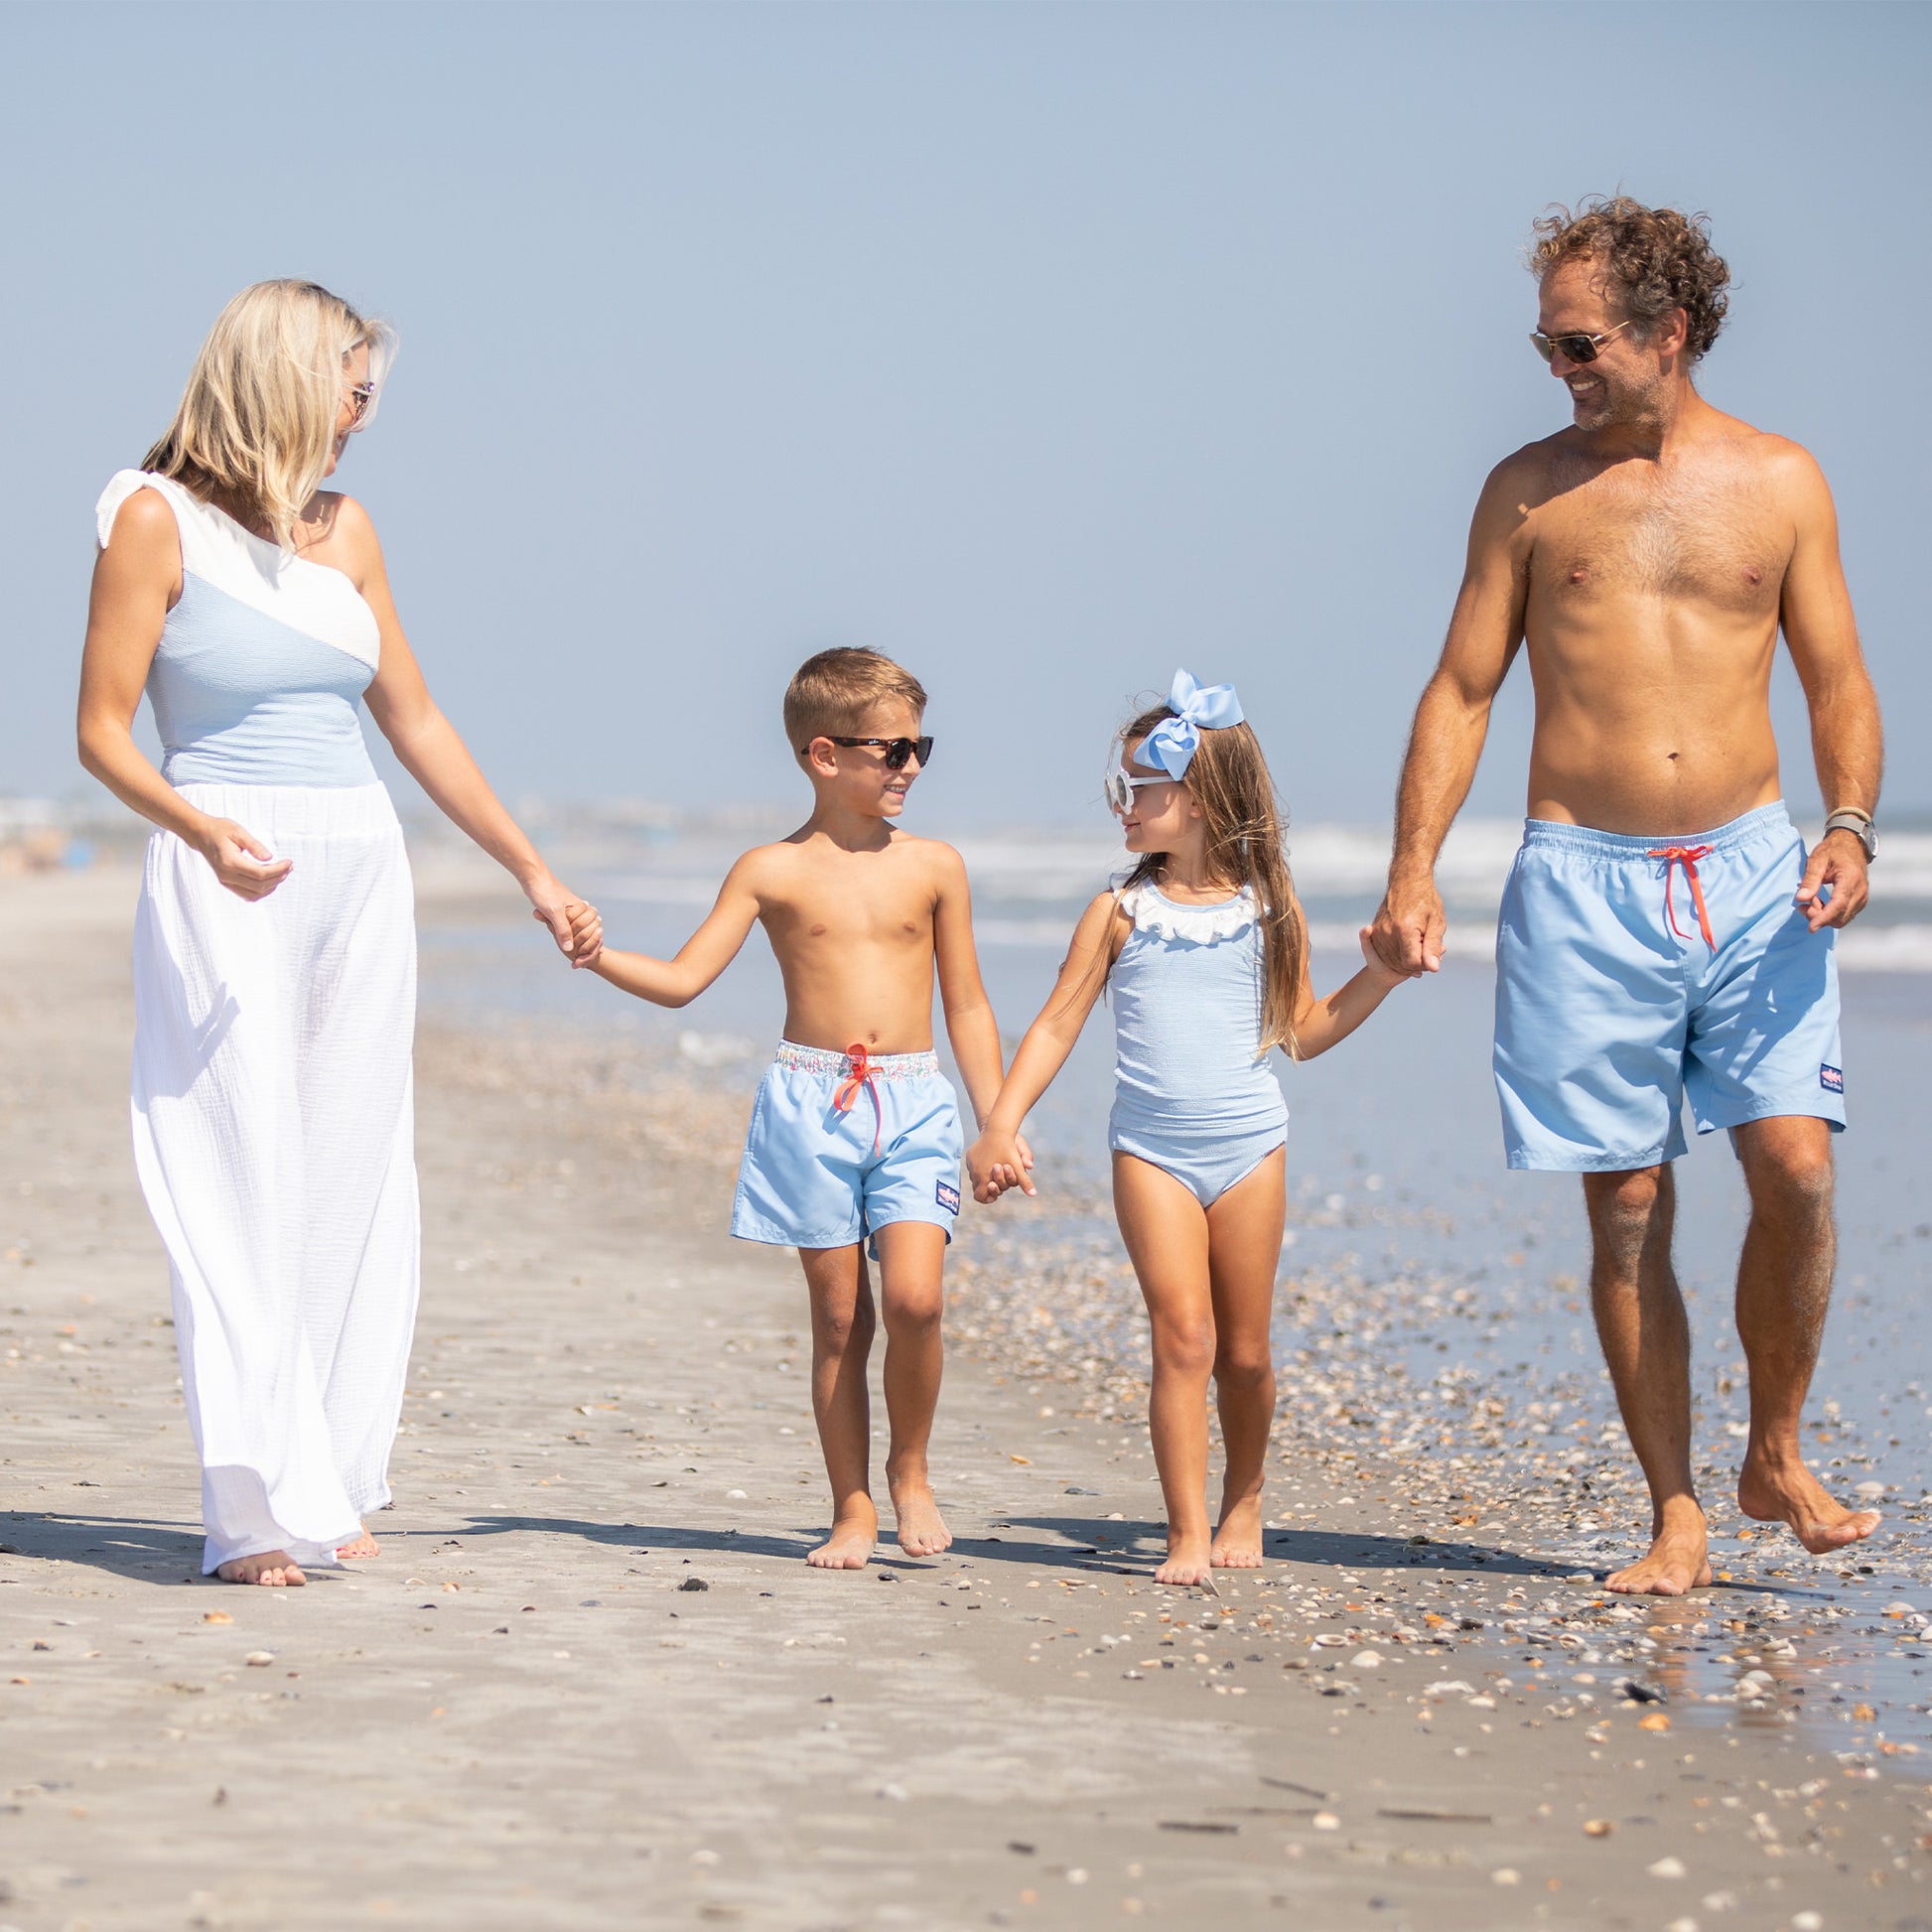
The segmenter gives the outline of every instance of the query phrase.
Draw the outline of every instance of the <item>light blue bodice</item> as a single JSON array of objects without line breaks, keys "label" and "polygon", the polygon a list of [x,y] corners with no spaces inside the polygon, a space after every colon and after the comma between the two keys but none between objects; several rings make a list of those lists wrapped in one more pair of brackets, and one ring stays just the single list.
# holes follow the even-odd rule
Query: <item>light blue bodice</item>
[{"label": "light blue bodice", "polygon": [[97,528],[104,547],[120,504],[139,487],[155,487],[175,512],[182,545],[182,594],[166,619],[146,686],[164,752],[163,774],[171,784],[205,783],[339,788],[377,782],[362,735],[358,706],[378,662],[379,640],[373,613],[342,572],[281,551],[173,482],[136,472],[122,472],[111,482],[97,508]]},{"label": "light blue bodice", "polygon": [[1187,906],[1169,899],[1150,884],[1122,895],[1135,923],[1110,973],[1109,988],[1116,1024],[1116,1118],[1248,1128],[1288,1117],[1282,1091],[1265,1055],[1258,1053],[1263,992],[1263,938],[1251,893],[1212,906]]}]

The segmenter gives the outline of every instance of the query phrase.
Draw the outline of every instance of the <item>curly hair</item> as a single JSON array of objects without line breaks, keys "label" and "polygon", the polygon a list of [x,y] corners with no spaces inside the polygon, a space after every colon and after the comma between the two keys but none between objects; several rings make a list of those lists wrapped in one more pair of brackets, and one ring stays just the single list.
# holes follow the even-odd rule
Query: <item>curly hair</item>
[{"label": "curly hair", "polygon": [[1559,206],[1535,221],[1529,265],[1540,281],[1562,262],[1581,259],[1601,263],[1628,316],[1641,325],[1651,325],[1674,308],[1684,308],[1688,319],[1688,350],[1693,360],[1701,359],[1716,342],[1727,312],[1728,266],[1711,245],[1708,214],[1649,207],[1621,195],[1587,198],[1574,211]]}]

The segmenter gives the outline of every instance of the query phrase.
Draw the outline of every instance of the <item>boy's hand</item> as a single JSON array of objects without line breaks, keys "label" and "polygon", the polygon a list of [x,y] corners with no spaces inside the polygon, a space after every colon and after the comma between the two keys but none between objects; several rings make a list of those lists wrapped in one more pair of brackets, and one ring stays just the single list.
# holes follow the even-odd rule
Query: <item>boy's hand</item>
[{"label": "boy's hand", "polygon": [[966,1161],[974,1200],[989,1205],[1012,1187],[1019,1186],[1031,1197],[1036,1192],[1030,1177],[1033,1157],[1022,1136],[987,1132],[982,1134],[967,1152]]}]

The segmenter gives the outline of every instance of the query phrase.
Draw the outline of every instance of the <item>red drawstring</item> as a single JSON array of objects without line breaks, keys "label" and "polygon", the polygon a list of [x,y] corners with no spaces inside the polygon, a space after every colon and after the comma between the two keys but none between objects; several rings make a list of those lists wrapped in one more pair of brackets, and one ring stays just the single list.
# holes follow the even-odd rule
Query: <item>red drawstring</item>
[{"label": "red drawstring", "polygon": [[883,1123],[883,1111],[876,1083],[876,1070],[869,1060],[867,1047],[861,1042],[855,1042],[846,1049],[850,1064],[847,1075],[835,1092],[833,1103],[835,1111],[842,1113],[849,1112],[862,1088],[869,1092],[874,1102],[876,1121],[874,1152],[879,1153]]},{"label": "red drawstring", "polygon": [[1691,890],[1700,928],[1708,946],[1715,952],[1716,945],[1696,865],[1697,861],[1709,855],[1712,849],[1708,844],[1692,847],[1673,846],[1649,849],[1648,856],[1666,861],[1666,911],[1670,929],[1679,938],[1689,938],[1677,925],[1672,895],[1674,868],[1681,865]]}]

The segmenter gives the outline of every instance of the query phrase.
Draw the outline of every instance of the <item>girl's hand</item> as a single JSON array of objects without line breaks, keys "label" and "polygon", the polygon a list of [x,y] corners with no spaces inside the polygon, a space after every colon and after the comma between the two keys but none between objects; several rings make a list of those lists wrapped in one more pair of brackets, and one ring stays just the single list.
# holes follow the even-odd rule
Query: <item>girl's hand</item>
[{"label": "girl's hand", "polygon": [[1376,983],[1388,989],[1404,984],[1413,976],[1407,973],[1390,967],[1377,950],[1374,943],[1375,927],[1365,926],[1359,930],[1359,941],[1366,969]]},{"label": "girl's hand", "polygon": [[250,902],[264,898],[278,887],[292,870],[292,860],[275,861],[270,851],[240,825],[223,819],[208,819],[195,843],[223,888]]},{"label": "girl's hand", "polygon": [[1030,1178],[1033,1157],[1023,1138],[1017,1135],[987,1131],[967,1150],[966,1161],[973,1198],[983,1204],[990,1204],[1011,1188],[1019,1185],[1030,1197],[1036,1192]]}]

